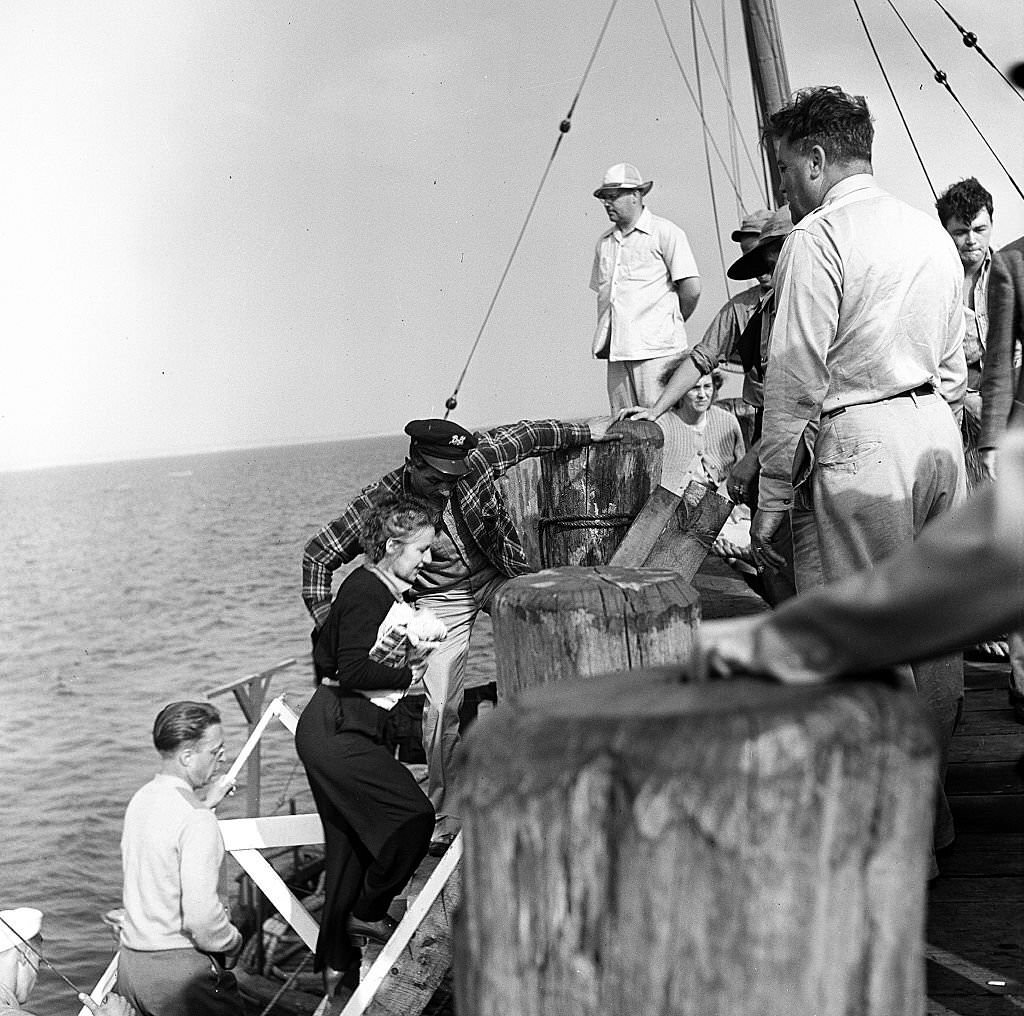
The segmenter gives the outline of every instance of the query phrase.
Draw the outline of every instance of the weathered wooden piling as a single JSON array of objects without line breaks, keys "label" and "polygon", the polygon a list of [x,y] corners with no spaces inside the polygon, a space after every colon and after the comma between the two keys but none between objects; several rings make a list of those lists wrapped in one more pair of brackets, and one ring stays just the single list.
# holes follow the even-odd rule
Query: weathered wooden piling
[{"label": "weathered wooden piling", "polygon": [[622,435],[621,441],[588,445],[552,453],[522,462],[499,481],[533,568],[606,563],[660,478],[664,437],[656,423],[625,421],[615,424],[612,431]]},{"label": "weathered wooden piling", "polygon": [[751,681],[686,685],[664,668],[533,689],[481,721],[466,739],[460,807],[466,838],[463,903],[456,922],[457,1010],[466,1016],[514,1013],[520,1016],[639,1014],[666,1016],[919,1016],[924,1010],[923,922],[937,751],[915,696],[876,684],[781,686]]},{"label": "weathered wooden piling", "polygon": [[675,571],[604,566],[555,568],[519,577],[507,583],[495,598],[491,613],[494,630],[498,695],[502,699],[535,685],[635,668],[655,666],[674,661],[689,653],[693,631],[699,619],[699,598],[691,586]]}]

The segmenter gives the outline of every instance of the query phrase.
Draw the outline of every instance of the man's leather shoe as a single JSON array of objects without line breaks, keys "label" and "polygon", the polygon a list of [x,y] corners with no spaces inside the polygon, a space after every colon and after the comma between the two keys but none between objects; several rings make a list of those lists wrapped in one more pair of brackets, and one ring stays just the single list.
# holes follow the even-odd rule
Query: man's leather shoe
[{"label": "man's leather shoe", "polygon": [[398,926],[398,922],[386,914],[384,917],[376,921],[365,921],[350,915],[347,925],[348,932],[352,935],[373,940],[382,944],[387,941]]}]

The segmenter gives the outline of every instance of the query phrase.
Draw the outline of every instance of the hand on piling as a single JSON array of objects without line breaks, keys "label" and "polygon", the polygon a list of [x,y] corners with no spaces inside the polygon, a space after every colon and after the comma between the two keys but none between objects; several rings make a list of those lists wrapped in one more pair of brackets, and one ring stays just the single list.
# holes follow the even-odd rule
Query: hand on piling
[{"label": "hand on piling", "polygon": [[651,408],[639,406],[633,406],[619,410],[615,415],[615,421],[632,420],[638,421],[645,420],[653,422],[657,420],[657,415],[653,413]]},{"label": "hand on piling", "polygon": [[84,993],[79,993],[78,1000],[96,1016],[137,1016],[135,1008],[122,996],[112,993],[107,996],[103,1003],[97,1003],[88,995]]},{"label": "hand on piling", "polygon": [[701,624],[694,646],[691,670],[699,678],[725,678],[751,673],[755,668],[755,627],[760,619],[756,617],[744,617],[727,620],[709,621]]},{"label": "hand on piling", "polygon": [[619,433],[609,433],[608,431],[612,424],[616,422],[616,418],[612,416],[605,417],[595,417],[587,420],[586,422],[590,432],[592,442],[596,443],[618,441],[622,440],[623,435]]}]

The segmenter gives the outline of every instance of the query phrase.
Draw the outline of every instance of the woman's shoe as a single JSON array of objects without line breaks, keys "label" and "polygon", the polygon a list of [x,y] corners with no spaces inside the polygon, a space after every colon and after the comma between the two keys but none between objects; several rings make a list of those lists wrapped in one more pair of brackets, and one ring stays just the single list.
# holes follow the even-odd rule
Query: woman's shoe
[{"label": "woman's shoe", "polygon": [[354,916],[350,916],[347,923],[347,929],[350,935],[373,940],[382,944],[390,938],[399,923],[386,914],[384,917],[376,921],[364,921]]}]

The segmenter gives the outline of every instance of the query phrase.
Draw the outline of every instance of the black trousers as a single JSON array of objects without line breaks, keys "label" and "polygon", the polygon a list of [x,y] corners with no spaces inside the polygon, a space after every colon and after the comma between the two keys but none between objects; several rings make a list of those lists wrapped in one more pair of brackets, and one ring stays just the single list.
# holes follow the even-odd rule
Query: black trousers
[{"label": "black trousers", "polygon": [[344,730],[344,700],[338,689],[320,686],[302,713],[296,731],[296,743],[325,832],[325,902],[314,967],[320,971],[325,965],[343,971],[359,960],[359,952],[351,942],[345,926],[350,914],[367,921],[380,920],[427,853],[435,821],[433,808],[407,769],[395,759],[384,743],[363,733]]}]

